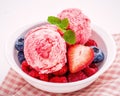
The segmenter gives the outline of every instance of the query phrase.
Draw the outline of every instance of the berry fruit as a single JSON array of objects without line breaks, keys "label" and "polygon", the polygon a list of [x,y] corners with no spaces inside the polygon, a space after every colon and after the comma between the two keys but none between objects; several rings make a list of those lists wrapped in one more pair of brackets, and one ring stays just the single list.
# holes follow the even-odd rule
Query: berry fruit
[{"label": "berry fruit", "polygon": [[82,80],[88,77],[81,71],[80,71],[76,73],[70,73],[68,76],[68,81],[70,82],[74,82],[80,80]]},{"label": "berry fruit", "polygon": [[25,60],[24,53],[23,51],[19,51],[18,54],[18,59],[20,63],[20,64]]},{"label": "berry fruit", "polygon": [[67,82],[67,78],[64,76],[58,77],[60,76],[56,76],[52,77],[49,81],[51,82],[58,83],[66,83]]},{"label": "berry fruit", "polygon": [[92,49],[93,47],[94,53],[94,58],[93,63],[98,63],[104,60],[104,53],[102,52],[103,51],[98,48],[99,47],[93,46],[91,46]]},{"label": "berry fruit", "polygon": [[39,76],[40,80],[47,81],[49,80],[49,75],[47,74],[39,74]]},{"label": "berry fruit", "polygon": [[55,72],[53,72],[54,75],[59,76],[63,75],[67,72],[68,68],[66,64],[65,66],[64,66],[59,70]]},{"label": "berry fruit", "polygon": [[98,68],[93,68],[87,67],[83,70],[84,72],[88,77],[94,74],[98,71]]},{"label": "berry fruit", "polygon": [[98,70],[98,66],[94,63],[93,63],[89,65],[90,68],[94,68],[94,69]]},{"label": "berry fruit", "polygon": [[85,46],[97,46],[97,44],[94,40],[90,39],[85,43]]},{"label": "berry fruit", "polygon": [[93,49],[87,46],[82,45],[78,44],[80,45],[75,45],[71,46],[68,50],[68,59],[69,69],[71,73],[75,73],[83,69],[89,65],[89,63],[90,65],[94,58],[94,53]]},{"label": "berry fruit", "polygon": [[23,51],[24,47],[24,39],[23,38],[19,38],[15,43],[15,46],[16,50],[21,51]]},{"label": "berry fruit", "polygon": [[33,77],[36,78],[40,77],[39,76],[38,72],[37,71],[33,69],[34,70],[31,70],[28,74]]},{"label": "berry fruit", "polygon": [[21,69],[26,73],[28,74],[31,70],[30,64],[29,66],[28,63],[25,61],[23,61],[21,65]]}]

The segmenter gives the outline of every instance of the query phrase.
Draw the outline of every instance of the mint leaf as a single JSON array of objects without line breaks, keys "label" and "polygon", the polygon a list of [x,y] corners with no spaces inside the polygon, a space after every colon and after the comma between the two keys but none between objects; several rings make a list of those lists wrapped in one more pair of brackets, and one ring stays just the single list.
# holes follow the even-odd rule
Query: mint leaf
[{"label": "mint leaf", "polygon": [[69,44],[75,44],[76,42],[76,38],[75,33],[71,30],[67,30],[67,28],[69,24],[68,18],[65,18],[62,20],[57,17],[53,16],[49,16],[47,20],[48,20],[48,22],[52,24],[57,26],[59,30],[63,32],[64,33],[63,37],[65,41]]},{"label": "mint leaf", "polygon": [[75,33],[71,30],[66,30],[66,31],[63,36],[64,40],[69,44],[75,44],[76,40]]},{"label": "mint leaf", "polygon": [[61,20],[58,18],[54,16],[49,16],[47,20],[48,22],[55,25],[59,25],[60,22],[61,24]]},{"label": "mint leaf", "polygon": [[69,22],[67,18],[63,18],[65,19],[61,20],[61,21],[62,22],[57,25],[62,29],[67,29]]}]

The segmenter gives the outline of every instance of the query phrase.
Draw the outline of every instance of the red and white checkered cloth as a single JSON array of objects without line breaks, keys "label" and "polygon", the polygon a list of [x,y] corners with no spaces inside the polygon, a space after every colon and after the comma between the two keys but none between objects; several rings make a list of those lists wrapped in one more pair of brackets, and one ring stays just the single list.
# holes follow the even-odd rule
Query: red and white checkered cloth
[{"label": "red and white checkered cloth", "polygon": [[120,57],[119,59],[120,55],[120,34],[117,34],[113,36],[116,42],[117,48],[117,53],[116,58],[113,63],[111,67],[93,83],[89,86],[83,89],[72,93],[58,94],[51,93],[45,92],[41,90],[35,88],[28,83],[19,75],[13,70],[11,68],[10,70],[4,81],[0,87],[0,96],[120,96]]}]

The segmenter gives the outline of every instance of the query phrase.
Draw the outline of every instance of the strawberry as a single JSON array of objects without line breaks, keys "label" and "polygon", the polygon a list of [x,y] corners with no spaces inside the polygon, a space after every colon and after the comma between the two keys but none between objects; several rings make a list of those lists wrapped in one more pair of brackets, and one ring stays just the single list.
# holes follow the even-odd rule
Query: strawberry
[{"label": "strawberry", "polygon": [[49,81],[51,82],[60,83],[66,83],[67,82],[67,78],[64,76],[58,77],[60,76],[56,76],[52,77]]},{"label": "strawberry", "polygon": [[68,76],[68,80],[69,82],[73,82],[85,79],[86,78],[88,77],[81,71],[74,73],[70,73]]},{"label": "strawberry", "polygon": [[75,45],[74,45],[69,48],[68,49],[68,59],[69,69],[71,73],[75,73],[83,69],[89,65],[89,63],[90,65],[94,58],[94,53],[93,49],[87,46],[82,45],[78,44],[77,44]]},{"label": "strawberry", "polygon": [[85,46],[96,46],[97,48],[97,44],[96,41],[95,41],[91,39],[89,39],[85,44]]},{"label": "strawberry", "polygon": [[54,75],[59,76],[63,75],[67,72],[68,68],[67,65],[64,65],[61,69],[55,72],[53,72]]},{"label": "strawberry", "polygon": [[98,68],[96,67],[97,68],[93,67],[95,68],[89,67],[85,67],[87,68],[83,69],[84,72],[88,77],[93,75],[94,74],[98,71]]}]

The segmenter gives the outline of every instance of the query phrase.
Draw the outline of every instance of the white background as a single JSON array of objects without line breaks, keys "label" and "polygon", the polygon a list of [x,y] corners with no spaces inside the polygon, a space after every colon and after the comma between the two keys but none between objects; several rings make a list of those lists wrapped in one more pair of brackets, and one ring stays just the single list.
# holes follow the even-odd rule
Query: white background
[{"label": "white background", "polygon": [[0,0],[0,85],[1,83],[5,77],[10,67],[5,57],[5,47],[4,49],[5,42],[10,35],[18,29],[24,26],[25,25],[30,24],[41,21],[42,20],[46,20],[48,15],[55,15],[65,8],[80,8],[83,12],[85,14],[91,19],[91,22],[97,25],[107,31],[113,34],[118,33],[120,33],[120,0]]}]

